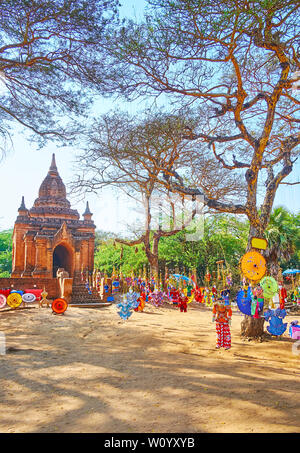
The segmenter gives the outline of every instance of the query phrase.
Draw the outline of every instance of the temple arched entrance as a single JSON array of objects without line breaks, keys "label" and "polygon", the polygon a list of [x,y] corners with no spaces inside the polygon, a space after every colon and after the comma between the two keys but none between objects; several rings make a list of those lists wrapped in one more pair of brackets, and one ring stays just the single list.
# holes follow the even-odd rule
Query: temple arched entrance
[{"label": "temple arched entrance", "polygon": [[57,270],[60,268],[64,268],[64,270],[68,272],[70,277],[72,277],[73,272],[72,259],[72,252],[66,247],[62,244],[58,244],[55,248],[53,252],[53,277],[56,277]]}]

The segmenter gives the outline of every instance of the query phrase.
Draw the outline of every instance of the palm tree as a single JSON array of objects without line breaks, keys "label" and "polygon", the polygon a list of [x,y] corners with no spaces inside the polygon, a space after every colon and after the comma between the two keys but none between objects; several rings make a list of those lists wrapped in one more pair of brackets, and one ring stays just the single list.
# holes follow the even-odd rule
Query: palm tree
[{"label": "palm tree", "polygon": [[265,236],[268,241],[268,248],[266,252],[266,258],[268,262],[270,273],[275,277],[277,277],[279,270],[279,263],[283,261],[289,261],[295,252],[300,246],[300,214],[295,215],[291,213],[283,207],[276,207],[273,211],[270,217],[270,221],[268,227],[265,232]]}]

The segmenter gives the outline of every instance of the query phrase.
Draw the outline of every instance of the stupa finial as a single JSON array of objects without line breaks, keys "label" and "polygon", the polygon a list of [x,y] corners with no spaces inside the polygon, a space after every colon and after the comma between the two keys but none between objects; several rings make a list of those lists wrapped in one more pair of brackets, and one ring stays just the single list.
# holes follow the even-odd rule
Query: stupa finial
[{"label": "stupa finial", "polygon": [[86,203],[86,207],[85,211],[83,215],[85,216],[86,215],[92,215],[91,211],[90,210],[88,200]]},{"label": "stupa finial", "polygon": [[52,159],[49,171],[56,172],[57,172],[57,168],[55,158],[55,153],[52,154]]},{"label": "stupa finial", "polygon": [[22,199],[21,204],[19,208],[19,212],[21,209],[22,211],[27,210],[27,209],[25,205],[24,196],[22,196]]}]

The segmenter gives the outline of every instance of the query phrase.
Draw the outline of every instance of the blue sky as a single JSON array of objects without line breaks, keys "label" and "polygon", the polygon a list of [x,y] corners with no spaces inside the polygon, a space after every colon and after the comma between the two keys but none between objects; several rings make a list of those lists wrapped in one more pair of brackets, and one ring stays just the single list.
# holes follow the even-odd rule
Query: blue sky
[{"label": "blue sky", "polygon": [[[6,157],[0,162],[0,185],[1,189],[0,206],[0,230],[12,228],[17,215],[23,194],[24,194],[26,207],[30,209],[38,195],[38,190],[42,181],[46,175],[50,165],[52,153],[56,153],[56,161],[59,172],[66,186],[71,182],[74,174],[74,165],[76,149],[58,147],[54,144],[50,144],[45,148],[38,150],[35,144],[28,141],[24,133],[16,128],[14,135],[14,149],[7,153]],[[69,196],[69,200],[74,208],[81,214],[84,212],[86,200],[88,200],[94,221],[98,229],[120,233],[126,231],[126,226],[135,216],[132,203],[121,193],[118,197],[111,189],[107,189],[97,196],[89,194],[85,200],[79,201]],[[274,206],[283,205],[292,212],[299,212],[300,202],[300,185],[290,186],[283,185],[278,189]],[[125,0],[122,12],[129,14],[138,18],[142,17],[144,0],[129,1]],[[111,109],[114,105],[108,100],[102,100],[96,108],[100,115]],[[298,162],[293,173],[287,180],[292,181],[299,180],[300,172],[300,162]],[[134,103],[130,107],[130,113],[134,113],[136,107]],[[128,105],[124,105],[124,109],[128,110]]]}]

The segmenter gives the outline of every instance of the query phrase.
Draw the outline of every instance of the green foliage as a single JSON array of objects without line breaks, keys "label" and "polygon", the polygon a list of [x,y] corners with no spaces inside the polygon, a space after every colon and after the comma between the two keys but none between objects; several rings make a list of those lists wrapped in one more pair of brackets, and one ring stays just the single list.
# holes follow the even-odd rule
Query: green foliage
[{"label": "green foliage", "polygon": [[[160,272],[164,275],[165,265],[172,273],[176,268],[183,273],[188,272],[191,268],[196,268],[198,276],[201,280],[205,274],[207,267],[212,271],[217,270],[216,261],[220,260],[224,260],[226,266],[230,268],[234,275],[238,278],[238,264],[241,256],[246,250],[249,226],[247,221],[242,221],[233,216],[223,214],[207,218],[205,221],[204,234],[202,239],[197,241],[191,241],[187,240],[186,232],[180,231],[175,235],[168,237],[162,237],[159,243],[159,264]],[[143,269],[143,266],[148,265],[147,259],[142,245],[130,247],[125,245],[115,244],[112,238],[104,239],[97,243],[97,248],[95,254],[95,267],[103,271],[106,270],[110,274],[113,268],[118,269],[121,267],[124,274],[130,274],[132,268],[136,274]],[[121,252],[121,246],[123,249],[123,256],[120,260]]]},{"label": "green foliage", "polygon": [[291,267],[299,268],[300,264],[300,214],[291,214],[289,211],[282,207],[276,207],[271,214],[268,227],[265,233],[265,236],[268,241],[268,252],[270,259],[279,260],[282,268],[284,270]]},{"label": "green foliage", "polygon": [[[1,88],[6,87],[0,98],[0,135],[4,139],[10,136],[10,123],[13,119],[33,133],[33,137],[39,137],[41,145],[46,138],[69,139],[74,137],[76,124],[79,115],[84,113],[89,105],[91,82],[94,72],[94,59],[99,50],[97,42],[101,41],[105,27],[116,18],[119,0],[88,0],[54,0],[1,0],[0,17],[0,62]],[[64,126],[68,120],[68,127]]]},{"label": "green foliage", "polygon": [[4,231],[0,232],[0,278],[9,277],[11,272],[12,266],[12,230],[6,230],[8,231]]}]

